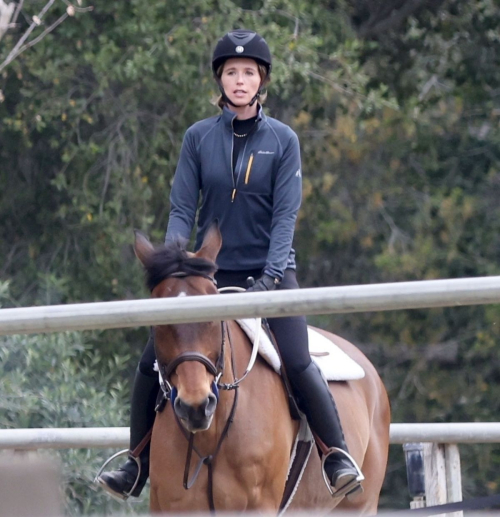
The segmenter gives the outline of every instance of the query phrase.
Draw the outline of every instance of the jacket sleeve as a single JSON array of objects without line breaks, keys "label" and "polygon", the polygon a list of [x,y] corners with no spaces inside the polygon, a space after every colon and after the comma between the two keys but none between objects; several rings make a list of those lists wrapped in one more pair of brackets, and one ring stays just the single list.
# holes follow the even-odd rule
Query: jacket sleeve
[{"label": "jacket sleeve", "polygon": [[291,130],[291,134],[282,156],[277,173],[273,190],[273,210],[271,227],[270,244],[264,273],[276,278],[282,279],[292,244],[298,211],[300,207],[302,194],[302,179],[300,149],[297,135]]},{"label": "jacket sleeve", "polygon": [[189,130],[185,134],[178,163],[175,174],[170,196],[171,207],[165,239],[166,242],[180,239],[185,240],[189,240],[195,221],[200,189],[200,164],[196,149],[193,132]]}]

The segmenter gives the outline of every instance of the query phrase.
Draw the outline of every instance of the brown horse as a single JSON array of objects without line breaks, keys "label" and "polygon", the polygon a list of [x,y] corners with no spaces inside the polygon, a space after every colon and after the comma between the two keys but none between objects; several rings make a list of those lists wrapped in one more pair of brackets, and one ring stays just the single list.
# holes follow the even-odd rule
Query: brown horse
[{"label": "brown horse", "polygon": [[[211,503],[216,510],[233,511],[278,511],[285,484],[290,455],[299,424],[291,418],[285,391],[281,379],[265,362],[258,358],[253,369],[237,388],[218,391],[215,384],[228,387],[246,370],[251,352],[251,344],[236,322],[216,322],[155,326],[155,343],[157,359],[166,389],[171,400],[163,411],[157,415],[152,434],[150,475],[151,485],[150,508],[154,512],[208,511]],[[332,498],[323,480],[319,457],[313,450],[290,509],[332,509],[336,507],[361,513],[376,513],[387,462],[389,439],[390,410],[386,391],[373,365],[355,346],[336,336],[334,341],[365,369],[366,375],[362,380],[330,383],[330,387],[337,404],[350,453],[361,468],[366,479],[363,483],[364,492],[353,500]],[[153,297],[168,297],[216,294],[217,289],[213,280],[216,258],[221,246],[221,236],[216,228],[208,231],[201,249],[196,253],[189,253],[175,245],[155,249],[144,236],[136,234],[135,251],[146,270]],[[188,490],[182,485],[194,481]],[[190,443],[194,446],[189,457]],[[329,338],[330,333],[319,331]]]}]

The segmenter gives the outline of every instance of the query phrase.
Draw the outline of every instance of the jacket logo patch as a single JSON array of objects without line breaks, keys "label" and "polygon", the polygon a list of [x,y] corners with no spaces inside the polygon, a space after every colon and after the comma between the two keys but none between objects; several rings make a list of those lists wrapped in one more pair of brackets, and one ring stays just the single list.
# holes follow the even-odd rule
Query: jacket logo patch
[{"label": "jacket logo patch", "polygon": [[295,172],[295,177],[302,177],[301,170],[302,169],[298,169],[296,173]]},{"label": "jacket logo patch", "polygon": [[272,155],[276,153],[273,151],[266,151],[260,150],[256,153],[259,154],[268,155]]}]

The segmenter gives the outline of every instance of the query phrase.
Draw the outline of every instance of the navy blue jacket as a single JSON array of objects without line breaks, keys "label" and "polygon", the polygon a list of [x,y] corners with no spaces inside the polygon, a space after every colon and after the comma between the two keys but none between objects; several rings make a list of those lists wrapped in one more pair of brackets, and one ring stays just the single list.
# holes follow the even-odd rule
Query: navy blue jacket
[{"label": "navy blue jacket", "polygon": [[301,200],[302,181],[300,153],[298,138],[291,128],[275,119],[266,116],[259,105],[257,121],[247,138],[246,144],[237,161],[234,172],[232,166],[234,113],[224,107],[222,114],[195,123],[186,131],[170,196],[171,208],[166,237],[167,242],[177,238],[189,239],[195,221],[200,191],[203,199],[199,213],[195,249],[199,249],[206,231],[214,220],[218,219],[223,241],[217,262],[220,269],[229,270],[261,269],[272,277],[282,279],[285,268],[295,268],[295,253],[292,247],[295,223]]}]

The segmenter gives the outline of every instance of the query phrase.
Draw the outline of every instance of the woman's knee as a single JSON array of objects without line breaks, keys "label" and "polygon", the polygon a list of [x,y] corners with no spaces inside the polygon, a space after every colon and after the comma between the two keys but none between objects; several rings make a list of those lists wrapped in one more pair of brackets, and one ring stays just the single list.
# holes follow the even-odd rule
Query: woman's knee
[{"label": "woman's knee", "polygon": [[276,339],[283,365],[288,374],[293,376],[300,373],[306,369],[311,360],[309,352],[307,324],[305,316],[294,316],[296,317],[278,318],[273,318],[269,319],[269,325]]}]

